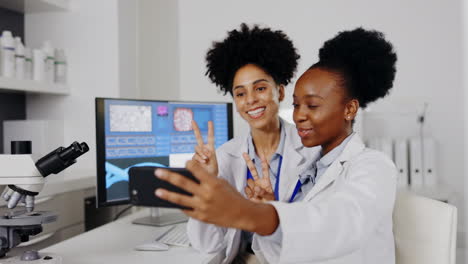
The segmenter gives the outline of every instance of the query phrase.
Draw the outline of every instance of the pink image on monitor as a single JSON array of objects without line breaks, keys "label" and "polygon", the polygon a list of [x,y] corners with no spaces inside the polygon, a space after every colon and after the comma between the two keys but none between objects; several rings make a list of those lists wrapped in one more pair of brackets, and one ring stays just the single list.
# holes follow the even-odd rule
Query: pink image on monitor
[{"label": "pink image on monitor", "polygon": [[193,120],[193,113],[192,109],[188,108],[176,108],[174,112],[174,121],[173,119],[174,125],[174,129],[177,131],[181,131],[181,132],[185,131],[189,131],[193,130],[191,121]]}]

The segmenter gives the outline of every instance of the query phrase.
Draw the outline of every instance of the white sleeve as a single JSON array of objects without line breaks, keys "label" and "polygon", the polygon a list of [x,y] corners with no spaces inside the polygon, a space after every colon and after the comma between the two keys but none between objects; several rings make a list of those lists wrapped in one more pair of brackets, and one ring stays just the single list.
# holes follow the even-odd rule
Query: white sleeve
[{"label": "white sleeve", "polygon": [[225,237],[226,231],[227,229],[216,226],[212,224],[209,224],[190,218],[187,225],[187,233],[192,247],[199,251],[203,253],[213,253],[218,252],[226,248]]},{"label": "white sleeve", "polygon": [[[187,231],[188,237],[193,248],[203,253],[214,253],[223,250],[227,247],[227,242],[225,238],[227,232],[227,228],[223,228],[212,224],[205,223],[196,219],[190,218],[187,225]],[[218,149],[216,153],[218,161],[218,167],[219,173],[218,177],[225,178],[226,174],[226,164],[228,164],[226,161],[225,152],[221,151]]]},{"label": "white sleeve", "polygon": [[396,190],[396,170],[392,162],[374,153],[349,165],[347,173],[340,183],[333,186],[334,190],[318,202],[308,201],[291,203],[277,202],[270,203],[275,207],[278,214],[283,237],[280,259],[282,263],[317,262],[346,255],[360,248],[369,236],[375,231],[379,224],[387,218],[391,220]]},{"label": "white sleeve", "polygon": [[[266,236],[262,236],[254,233],[254,238],[253,242],[252,247],[256,255],[260,258],[264,258],[266,263],[279,263],[279,258],[281,250],[282,234],[281,226],[278,227],[273,234]],[[258,256],[261,255],[262,257]]]}]

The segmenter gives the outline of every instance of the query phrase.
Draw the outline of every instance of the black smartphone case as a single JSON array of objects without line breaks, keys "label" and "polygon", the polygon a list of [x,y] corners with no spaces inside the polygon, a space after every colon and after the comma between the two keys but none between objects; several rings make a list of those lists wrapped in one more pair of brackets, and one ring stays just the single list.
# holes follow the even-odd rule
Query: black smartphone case
[{"label": "black smartphone case", "polygon": [[[129,186],[130,202],[134,205],[154,207],[176,208],[185,209],[191,209],[186,207],[175,204],[159,198],[155,194],[156,189],[160,188],[186,195],[192,196],[192,194],[181,189],[165,181],[161,180],[154,175],[154,170],[160,167],[149,166],[144,167],[132,167],[129,171]],[[191,172],[183,168],[164,168],[180,174],[198,183],[200,182],[193,176]]]}]

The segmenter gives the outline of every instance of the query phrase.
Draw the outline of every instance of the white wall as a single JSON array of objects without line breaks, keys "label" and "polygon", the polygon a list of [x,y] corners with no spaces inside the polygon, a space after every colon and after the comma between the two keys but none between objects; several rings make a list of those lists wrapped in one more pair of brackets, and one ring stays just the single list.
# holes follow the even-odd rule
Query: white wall
[{"label": "white wall", "polygon": [[119,68],[119,76],[120,98],[136,98],[140,97],[139,80],[138,44],[138,11],[138,1],[118,0],[118,40],[119,60],[118,64]]},{"label": "white wall", "polygon": [[140,97],[146,99],[173,100],[179,99],[179,51],[178,28],[178,1],[170,0],[138,0],[138,6],[139,11],[138,20],[138,61],[139,75]]},{"label": "white wall", "polygon": [[118,8],[117,1],[111,0],[71,0],[70,5],[70,11],[66,12],[27,14],[25,18],[25,28],[26,44],[31,47],[38,47],[42,45],[43,40],[50,39],[54,46],[65,48],[68,60],[68,81],[70,88],[70,96],[33,95],[27,96],[27,119],[51,119],[64,120],[64,144],[69,144],[73,141],[86,141],[90,147],[90,152],[80,158],[77,163],[65,171],[66,178],[95,175],[96,171],[95,150],[95,116],[94,97],[118,97],[120,92],[119,81],[118,18]]},{"label": "white wall", "polygon": [[[462,69],[463,77],[463,93],[464,91],[463,99],[465,103],[463,104],[464,108],[464,118],[463,122],[464,126],[464,131],[468,131],[468,102],[468,84],[468,76],[466,73],[468,70],[468,51],[466,47],[468,47],[468,1],[462,1],[464,7],[460,9],[463,19],[462,34],[461,34],[463,38],[462,43],[463,48],[461,53],[463,61]],[[464,167],[464,177],[468,171],[468,139],[464,136],[463,140],[464,152],[464,157],[463,161]],[[468,203],[465,203],[465,219],[468,219]],[[463,186],[465,190],[468,190],[468,180],[465,179]],[[468,244],[468,238],[465,234],[465,249]]]}]

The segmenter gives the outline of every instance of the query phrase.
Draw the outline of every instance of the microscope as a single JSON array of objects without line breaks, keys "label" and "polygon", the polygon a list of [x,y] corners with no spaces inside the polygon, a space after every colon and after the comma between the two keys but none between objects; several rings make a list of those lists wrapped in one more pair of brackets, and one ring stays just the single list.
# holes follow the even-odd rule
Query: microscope
[{"label": "microscope", "polygon": [[[77,158],[87,152],[89,148],[85,142],[80,143],[74,141],[68,148],[60,147],[56,149],[35,162],[30,154],[4,154],[0,155],[0,185],[7,185],[3,192],[2,197],[7,203],[7,207],[11,209],[15,208],[20,203],[25,205],[26,210],[15,212],[11,212],[4,215],[0,215],[0,258],[4,257],[8,251],[23,242],[29,241],[29,236],[38,235],[42,230],[42,224],[53,222],[57,220],[57,214],[52,212],[40,211],[34,212],[34,201],[35,197],[42,189],[45,182],[45,177],[51,174],[57,174],[75,163]],[[31,261],[39,259],[37,251],[26,251],[21,258],[22,261]]]}]

